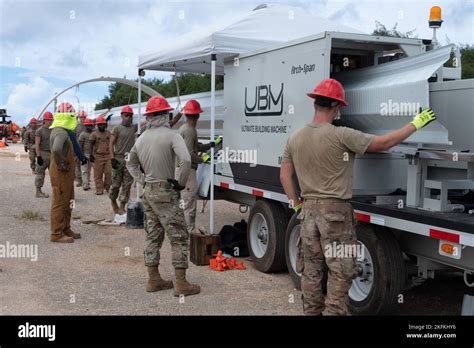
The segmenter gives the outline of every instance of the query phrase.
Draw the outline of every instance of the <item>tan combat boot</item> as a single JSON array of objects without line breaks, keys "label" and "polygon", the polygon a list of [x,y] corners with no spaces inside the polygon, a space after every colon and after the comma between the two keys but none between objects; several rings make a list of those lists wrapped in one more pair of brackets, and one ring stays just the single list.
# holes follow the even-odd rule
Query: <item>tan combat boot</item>
[{"label": "tan combat boot", "polygon": [[42,188],[37,188],[36,191],[36,197],[39,198],[47,198],[50,196],[47,194],[42,192],[41,189]]},{"label": "tan combat boot", "polygon": [[80,233],[76,233],[74,232],[70,229],[66,231],[65,230],[64,235],[65,235],[74,239],[79,239],[81,238],[81,234]]},{"label": "tan combat boot", "polygon": [[168,281],[161,278],[159,271],[158,266],[147,266],[149,277],[148,281],[146,285],[146,291],[149,292],[154,292],[162,290],[165,290],[173,288],[173,284],[172,281]]},{"label": "tan combat boot", "polygon": [[73,243],[74,241],[74,239],[65,235],[55,236],[57,235],[52,235],[51,238],[51,242],[62,243]]},{"label": "tan combat boot", "polygon": [[123,215],[126,211],[126,203],[122,202],[120,202],[119,213],[119,214]]},{"label": "tan combat boot", "polygon": [[199,285],[191,284],[186,280],[186,269],[182,268],[176,268],[175,271],[176,279],[176,283],[174,292],[174,296],[178,297],[182,295],[187,296],[196,294],[200,293],[200,287]]},{"label": "tan combat boot", "polygon": [[115,214],[119,214],[119,207],[116,200],[112,199],[111,198],[111,202],[112,208]]}]

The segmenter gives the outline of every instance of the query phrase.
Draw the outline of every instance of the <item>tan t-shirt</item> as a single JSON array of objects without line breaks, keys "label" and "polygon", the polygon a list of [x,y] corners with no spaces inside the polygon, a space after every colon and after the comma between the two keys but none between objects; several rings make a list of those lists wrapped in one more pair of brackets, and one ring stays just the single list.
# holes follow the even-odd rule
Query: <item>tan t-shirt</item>
[{"label": "tan t-shirt", "polygon": [[291,135],[286,144],[283,155],[282,162],[290,163],[294,165],[303,198],[331,198],[350,199],[352,195],[354,154],[364,154],[373,139],[374,135],[367,134],[347,127],[336,127],[331,124],[325,123],[323,124],[309,124]]},{"label": "tan t-shirt", "polygon": [[41,152],[50,152],[50,138],[51,132],[52,130],[43,126],[37,130],[35,136],[40,138],[40,142],[39,146]]},{"label": "tan t-shirt", "polygon": [[82,145],[82,149],[84,154],[90,155],[91,153],[91,144],[90,137],[92,133],[93,132],[89,132],[86,130],[81,133],[78,140],[80,145]]},{"label": "tan t-shirt", "polygon": [[28,149],[35,148],[35,135],[37,130],[38,129],[29,127],[25,133],[24,144],[26,145]]},{"label": "tan t-shirt", "polygon": [[132,125],[128,127],[122,125],[118,125],[113,128],[112,133],[116,138],[116,142],[114,146],[114,155],[118,157],[123,157],[127,153],[129,153],[135,142],[135,129]]},{"label": "tan t-shirt", "polygon": [[145,182],[153,183],[156,182],[165,182],[169,179],[175,178],[175,159],[183,166],[179,173],[178,181],[183,187],[186,183],[190,172],[191,158],[184,141],[181,136],[170,129],[166,127],[150,128],[140,136],[130,152],[129,158],[126,166],[133,178],[139,182],[141,176],[140,165],[145,173]]}]

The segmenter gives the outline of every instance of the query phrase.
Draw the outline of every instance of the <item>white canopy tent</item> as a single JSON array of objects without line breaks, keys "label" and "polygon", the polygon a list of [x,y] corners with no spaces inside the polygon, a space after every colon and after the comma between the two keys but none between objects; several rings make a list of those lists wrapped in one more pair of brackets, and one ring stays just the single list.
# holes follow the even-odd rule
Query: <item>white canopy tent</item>
[{"label": "white canopy tent", "polygon": [[[139,69],[144,70],[169,71],[211,74],[211,140],[215,138],[215,78],[216,74],[224,75],[224,59],[240,54],[257,50],[280,43],[326,31],[334,31],[360,33],[360,31],[325,19],[312,16],[303,8],[284,5],[260,5],[251,12],[223,29],[208,33],[203,33],[202,36],[186,35],[175,40],[170,47],[169,43],[164,49],[157,47],[157,51],[139,56]],[[210,199],[210,233],[214,233],[214,149],[211,147],[211,176]],[[139,96],[139,119],[141,111]]]},{"label": "white canopy tent", "polygon": [[224,71],[223,62],[225,58],[239,54],[253,51],[280,43],[326,31],[334,31],[356,33],[361,33],[360,31],[334,22],[329,20],[312,16],[303,8],[284,5],[260,5],[251,12],[235,22],[220,30],[204,33],[198,37],[189,35],[185,35],[173,41],[173,45],[145,54],[139,56],[139,68],[147,70],[170,71],[199,73],[209,74],[211,66],[211,55],[216,53],[216,73],[222,75]]}]

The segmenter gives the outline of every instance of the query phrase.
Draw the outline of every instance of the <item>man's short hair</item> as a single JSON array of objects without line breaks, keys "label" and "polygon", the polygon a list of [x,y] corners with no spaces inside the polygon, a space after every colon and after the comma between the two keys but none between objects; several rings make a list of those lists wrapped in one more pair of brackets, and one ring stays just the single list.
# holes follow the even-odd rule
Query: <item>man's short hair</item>
[{"label": "man's short hair", "polygon": [[193,118],[199,118],[200,116],[200,114],[186,114],[186,117]]},{"label": "man's short hair", "polygon": [[164,110],[164,111],[155,112],[149,115],[150,116],[154,117],[157,116],[167,116],[169,115],[169,111],[168,110]]},{"label": "man's short hair", "polygon": [[339,106],[339,101],[338,101],[334,99],[322,96],[316,96],[314,102],[315,106],[318,106],[328,108],[332,108],[337,106],[338,104]]}]

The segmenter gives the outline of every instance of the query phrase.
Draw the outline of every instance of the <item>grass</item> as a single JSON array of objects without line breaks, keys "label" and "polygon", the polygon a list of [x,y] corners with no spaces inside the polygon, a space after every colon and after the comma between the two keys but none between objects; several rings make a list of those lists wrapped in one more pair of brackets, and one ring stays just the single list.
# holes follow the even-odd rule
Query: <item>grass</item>
[{"label": "grass", "polygon": [[35,221],[39,220],[43,220],[42,216],[37,212],[30,210],[24,210],[20,216],[19,218],[25,220]]}]

